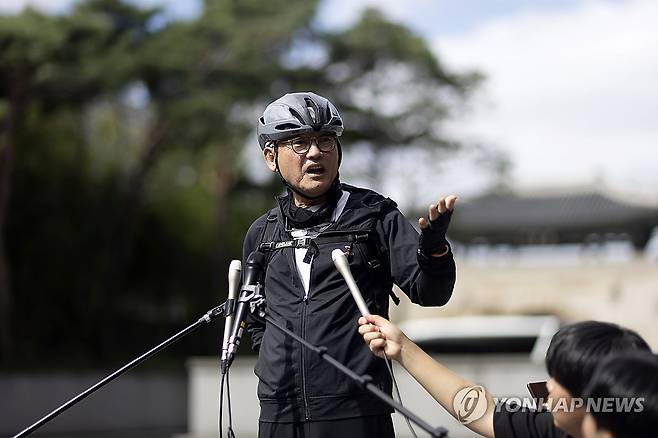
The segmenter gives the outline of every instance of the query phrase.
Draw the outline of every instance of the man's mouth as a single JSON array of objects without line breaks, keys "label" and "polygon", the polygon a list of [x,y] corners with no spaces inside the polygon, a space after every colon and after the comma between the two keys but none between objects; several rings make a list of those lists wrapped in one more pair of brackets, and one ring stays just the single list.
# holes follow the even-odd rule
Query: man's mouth
[{"label": "man's mouth", "polygon": [[307,167],[306,172],[307,174],[316,175],[320,175],[325,172],[324,166],[317,164],[319,165],[311,165]]}]

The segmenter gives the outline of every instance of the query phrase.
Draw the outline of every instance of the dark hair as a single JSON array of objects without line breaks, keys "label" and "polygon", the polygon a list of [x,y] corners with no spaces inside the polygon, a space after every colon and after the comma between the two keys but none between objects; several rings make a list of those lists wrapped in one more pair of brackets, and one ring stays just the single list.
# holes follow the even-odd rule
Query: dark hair
[{"label": "dark hair", "polygon": [[[654,436],[658,430],[658,356],[648,353],[633,352],[622,355],[614,355],[603,361],[598,367],[585,391],[585,396],[589,398],[600,399],[608,397],[613,398],[620,398],[635,399],[631,409],[625,412],[612,410],[613,412],[590,411],[597,423],[597,428],[609,431],[617,438],[629,438]],[[638,397],[644,399],[641,405],[641,411],[637,401]]]},{"label": "dark hair", "polygon": [[611,323],[595,321],[584,321],[562,327],[553,337],[549,346],[546,356],[546,363],[548,374],[569,391],[573,397],[581,397],[584,389],[601,360],[612,353],[639,350],[651,351],[648,345],[636,332]]}]

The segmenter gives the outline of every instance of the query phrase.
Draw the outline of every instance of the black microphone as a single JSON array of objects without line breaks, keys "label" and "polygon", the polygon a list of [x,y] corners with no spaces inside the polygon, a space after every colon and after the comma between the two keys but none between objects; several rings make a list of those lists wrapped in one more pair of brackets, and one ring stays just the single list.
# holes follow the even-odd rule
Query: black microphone
[{"label": "black microphone", "polygon": [[248,257],[244,269],[244,277],[234,317],[234,322],[230,334],[228,343],[226,359],[222,360],[221,367],[223,375],[229,367],[230,367],[240,343],[243,332],[246,325],[245,319],[249,308],[249,302],[260,287],[261,279],[264,270],[265,258],[264,254],[259,251],[253,251]]}]

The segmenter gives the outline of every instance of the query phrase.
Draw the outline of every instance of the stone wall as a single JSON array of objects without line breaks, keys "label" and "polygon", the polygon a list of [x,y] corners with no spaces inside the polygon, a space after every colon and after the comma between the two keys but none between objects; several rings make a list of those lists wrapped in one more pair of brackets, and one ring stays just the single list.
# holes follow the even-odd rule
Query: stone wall
[{"label": "stone wall", "polygon": [[478,315],[537,314],[554,314],[564,323],[587,319],[611,321],[636,330],[650,343],[655,352],[658,348],[658,263],[650,258],[636,256],[620,260],[598,257],[568,257],[564,254],[533,261],[508,254],[494,255],[479,260],[473,257],[458,257],[457,262],[458,271],[456,287],[451,301],[443,308],[424,308],[411,304],[404,294],[399,293],[403,301],[400,306],[392,311],[392,318],[398,322],[409,319],[448,316]]}]

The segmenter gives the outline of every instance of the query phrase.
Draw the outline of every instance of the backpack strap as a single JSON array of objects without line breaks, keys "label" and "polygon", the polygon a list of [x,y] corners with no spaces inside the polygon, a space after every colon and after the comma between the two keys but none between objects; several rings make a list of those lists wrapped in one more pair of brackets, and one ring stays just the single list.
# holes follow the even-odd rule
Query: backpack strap
[{"label": "backpack strap", "polygon": [[[348,253],[352,253],[354,243],[365,242],[369,241],[369,234],[367,231],[355,232],[357,231],[331,233],[325,236],[296,238],[288,241],[276,241],[277,228],[278,208],[276,207],[268,212],[265,224],[259,238],[257,248],[266,255],[265,266],[266,270],[274,251],[286,248],[309,248],[304,258],[304,263],[310,263],[312,259],[318,252],[317,244],[338,243],[345,243],[349,244]],[[374,244],[375,252],[375,257],[367,262],[371,270],[375,270],[380,267],[386,256],[378,244]],[[395,305],[399,305],[400,301],[399,297],[390,289],[389,294]]]},{"label": "backpack strap", "polygon": [[273,240],[277,230],[277,209],[276,207],[270,210],[269,210],[266,218],[266,222],[264,227],[260,234],[256,248],[265,254],[265,271],[266,271],[272,256],[272,252],[268,249],[267,250],[263,248],[263,242],[270,242]]}]

